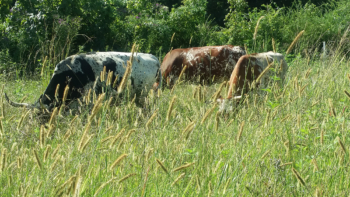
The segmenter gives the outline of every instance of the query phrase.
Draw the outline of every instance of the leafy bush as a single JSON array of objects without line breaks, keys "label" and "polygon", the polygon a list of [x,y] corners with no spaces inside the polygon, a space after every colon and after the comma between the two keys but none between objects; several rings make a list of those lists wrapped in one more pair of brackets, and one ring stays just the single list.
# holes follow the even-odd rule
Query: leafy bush
[{"label": "leafy bush", "polygon": [[[322,41],[326,41],[329,43],[340,41],[349,24],[350,17],[346,12],[350,7],[350,3],[346,1],[339,1],[317,6],[308,3],[303,6],[300,2],[296,3],[290,8],[278,8],[275,4],[267,5],[263,5],[263,9],[260,10],[256,8],[252,9],[249,13],[244,13],[236,9],[227,16],[226,28],[222,30],[222,36],[231,44],[241,45],[245,44],[254,48],[255,52],[271,50],[273,49],[271,41],[274,37],[280,52],[285,51],[298,33],[303,30],[306,30],[298,43],[299,47],[296,47],[298,53],[305,50],[312,51],[319,48]],[[265,17],[260,21],[255,42],[253,36],[257,22],[261,16]]]}]

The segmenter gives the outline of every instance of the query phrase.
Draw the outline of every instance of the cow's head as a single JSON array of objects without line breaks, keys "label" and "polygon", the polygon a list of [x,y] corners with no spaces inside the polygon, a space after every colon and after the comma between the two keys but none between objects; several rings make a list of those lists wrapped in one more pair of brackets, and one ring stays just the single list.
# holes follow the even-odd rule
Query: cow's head
[{"label": "cow's head", "polygon": [[92,66],[88,62],[84,57],[84,55],[77,55],[75,56],[71,56],[57,64],[51,79],[45,91],[34,104],[22,103],[11,102],[5,93],[5,97],[9,104],[15,107],[22,107],[42,109],[43,108],[50,110],[61,105],[64,94],[65,88],[70,87],[66,93],[66,102],[67,104],[73,100],[81,97],[83,92],[87,85],[93,84],[96,79]]}]

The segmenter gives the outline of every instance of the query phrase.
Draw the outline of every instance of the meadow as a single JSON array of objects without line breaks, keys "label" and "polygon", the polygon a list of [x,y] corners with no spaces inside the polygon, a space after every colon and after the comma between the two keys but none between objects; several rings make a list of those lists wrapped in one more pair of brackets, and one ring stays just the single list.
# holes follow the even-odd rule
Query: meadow
[{"label": "meadow", "polygon": [[[225,17],[225,27],[214,26],[205,11],[208,0],[187,0],[176,8],[168,10],[150,1],[103,1],[89,0],[66,4],[44,0],[30,3],[23,0],[9,11],[0,27],[0,196],[212,196],[347,196],[350,191],[350,175],[348,167],[350,162],[349,107],[350,92],[349,51],[349,2],[344,0],[332,1],[321,6],[300,3],[288,8],[268,4],[262,9],[248,9],[245,1],[228,1],[231,10]],[[284,80],[272,76],[267,89],[258,88],[248,93],[240,103],[232,105],[234,110],[221,112],[213,97],[226,96],[228,87],[222,82],[202,86],[197,82],[179,81],[173,89],[165,88],[157,92],[149,92],[142,105],[136,105],[132,95],[126,95],[113,104],[109,96],[95,97],[88,106],[84,100],[78,112],[56,110],[44,122],[35,111],[9,106],[4,96],[5,91],[13,101],[34,103],[44,91],[50,79],[55,64],[69,55],[83,52],[116,50],[128,51],[135,42],[140,45],[140,52],[152,53],[161,59],[171,48],[229,44],[246,46],[249,53],[274,50],[285,55],[289,67]],[[303,35],[292,44],[293,38],[305,30]],[[322,41],[326,41],[326,50],[321,50]],[[46,10],[46,17],[40,10]],[[183,25],[177,21],[187,21]],[[112,4],[118,2],[123,5]]]},{"label": "meadow", "polygon": [[[6,80],[2,77],[0,108],[0,148],[1,152],[0,175],[0,196],[344,196],[348,194],[350,181],[348,166],[350,161],[349,148],[349,99],[344,92],[348,87],[350,79],[347,75],[349,67],[348,59],[335,49],[333,53],[321,58],[317,52],[305,57],[298,56],[288,61],[289,69],[284,81],[272,80],[268,89],[257,89],[249,93],[245,100],[235,106],[233,111],[219,112],[217,104],[210,99],[219,89],[220,83],[202,86],[197,83],[182,81],[175,86],[173,90],[167,88],[156,93],[150,92],[143,107],[138,106],[127,96],[116,105],[109,105],[109,98],[94,99],[94,109],[82,108],[81,113],[76,115],[54,113],[47,124],[42,126],[35,112],[9,106],[3,96],[4,91],[14,100],[34,103],[46,86],[45,81],[29,77],[18,80]],[[220,94],[224,96],[228,87],[224,87]]]}]

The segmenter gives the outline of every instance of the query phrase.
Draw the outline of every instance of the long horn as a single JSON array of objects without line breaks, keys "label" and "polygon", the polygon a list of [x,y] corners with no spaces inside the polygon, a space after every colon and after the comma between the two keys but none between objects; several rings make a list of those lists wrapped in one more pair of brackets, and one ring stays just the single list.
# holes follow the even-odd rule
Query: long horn
[{"label": "long horn", "polygon": [[32,105],[27,103],[18,103],[11,101],[8,97],[6,93],[4,93],[5,97],[5,98],[10,105],[14,107],[25,107],[31,109],[36,108]]}]

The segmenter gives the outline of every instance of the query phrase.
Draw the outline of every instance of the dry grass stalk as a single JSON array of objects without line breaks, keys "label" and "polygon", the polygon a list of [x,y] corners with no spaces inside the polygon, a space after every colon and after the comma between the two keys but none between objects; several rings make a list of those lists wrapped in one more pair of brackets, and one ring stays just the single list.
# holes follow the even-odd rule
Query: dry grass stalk
[{"label": "dry grass stalk", "polygon": [[212,186],[211,181],[209,181],[208,186],[208,197],[211,197],[212,191]]},{"label": "dry grass stalk", "polygon": [[52,113],[48,124],[51,125],[52,125],[58,112],[58,108],[56,107],[55,107]]},{"label": "dry grass stalk", "polygon": [[230,122],[225,126],[228,127],[229,126],[233,123],[235,119],[231,119]]},{"label": "dry grass stalk", "polygon": [[35,160],[40,170],[41,168],[42,170],[42,166],[39,158],[37,153],[35,149],[33,149],[33,152]]},{"label": "dry grass stalk", "polygon": [[172,99],[171,101],[167,112],[166,121],[169,121],[171,114],[171,113],[173,109],[174,104],[177,97],[176,98],[176,94]]},{"label": "dry grass stalk", "polygon": [[26,95],[20,100],[20,104],[21,102],[22,104],[27,97],[27,95]]},{"label": "dry grass stalk", "polygon": [[92,116],[93,118],[95,114],[96,116],[96,114],[102,106],[102,103],[104,99],[106,94],[104,93],[100,95],[99,96],[96,102],[95,103],[91,113],[90,120],[92,120]]},{"label": "dry grass stalk", "polygon": [[201,89],[201,85],[198,85],[197,98],[198,102],[201,102],[201,97],[202,93]]},{"label": "dry grass stalk", "polygon": [[176,168],[171,171],[175,172],[178,171],[183,170],[195,164],[195,162],[191,163],[189,163]]},{"label": "dry grass stalk", "polygon": [[220,120],[219,115],[220,117],[221,112],[218,111],[216,114],[215,119],[215,131],[218,131],[218,128],[220,124]]},{"label": "dry grass stalk", "polygon": [[20,120],[17,126],[17,130],[19,130],[23,122],[23,121],[29,113],[31,111],[29,110],[24,114],[22,115]]},{"label": "dry grass stalk", "polygon": [[66,141],[67,141],[72,134],[72,131],[69,129],[66,133],[66,135],[65,133],[63,138],[65,142]]},{"label": "dry grass stalk", "polygon": [[45,65],[46,64],[47,56],[45,56],[42,67],[41,71],[40,76],[43,77]]},{"label": "dry grass stalk", "polygon": [[114,138],[116,136],[109,136],[105,138],[103,138],[100,142],[101,144],[105,143],[105,142],[110,140]]},{"label": "dry grass stalk", "polygon": [[113,83],[112,86],[113,90],[116,86],[119,78],[119,74],[117,74]]},{"label": "dry grass stalk", "polygon": [[57,157],[51,165],[50,168],[50,172],[49,170],[50,174],[55,168],[56,167],[58,162],[59,162],[60,158],[61,157]]},{"label": "dry grass stalk", "polygon": [[345,154],[347,152],[345,147],[340,138],[338,137],[337,136],[337,140],[339,144],[344,152]]},{"label": "dry grass stalk", "polygon": [[183,173],[179,175],[171,185],[172,186],[173,186],[180,180],[185,176],[185,173]]},{"label": "dry grass stalk", "polygon": [[118,89],[118,94],[122,93],[127,83],[127,81],[129,77],[131,74],[132,68],[133,56],[135,51],[136,45],[134,44],[132,48],[130,59],[131,60],[127,61],[127,66],[121,82],[120,83]]},{"label": "dry grass stalk", "polygon": [[81,171],[81,167],[80,165],[78,172],[77,170],[75,182],[73,189],[73,196],[75,197],[79,197],[80,189],[82,181]]},{"label": "dry grass stalk", "polygon": [[172,44],[175,34],[175,32],[174,32],[171,38],[171,42]]},{"label": "dry grass stalk", "polygon": [[3,134],[1,133],[6,133],[4,131],[3,124],[1,118],[0,119],[0,136],[1,138]]},{"label": "dry grass stalk", "polygon": [[286,55],[290,53],[296,43],[303,34],[305,30],[303,30],[300,32],[299,33],[295,38],[291,44],[288,48],[286,52]]},{"label": "dry grass stalk", "polygon": [[201,121],[201,124],[203,124],[209,116],[214,110],[216,107],[217,106],[216,103],[211,107],[213,108],[208,109],[205,114]]},{"label": "dry grass stalk", "polygon": [[321,144],[322,145],[324,141],[324,130],[321,130],[320,142]]},{"label": "dry grass stalk", "polygon": [[58,101],[58,95],[59,97],[58,93],[59,95],[59,90],[60,84],[57,84],[55,91],[55,95],[54,96],[57,103]]},{"label": "dry grass stalk", "polygon": [[272,42],[273,52],[276,53],[275,42],[274,38],[272,38]]},{"label": "dry grass stalk", "polygon": [[133,129],[129,130],[126,136],[125,135],[126,139],[130,139],[129,138],[131,135],[132,134],[136,131],[136,129]]},{"label": "dry grass stalk", "polygon": [[257,88],[256,87],[257,85],[260,81],[263,76],[268,72],[271,67],[272,67],[273,63],[268,61],[267,57],[266,56],[266,60],[268,64],[268,65],[261,73],[256,80],[253,81],[250,87],[251,87],[251,89]]},{"label": "dry grass stalk", "polygon": [[100,78],[101,82],[104,82],[105,81],[106,69],[106,65],[105,67],[104,65],[103,70],[104,71],[100,72]]},{"label": "dry grass stalk", "polygon": [[55,158],[59,150],[60,150],[61,144],[57,145],[57,146],[55,150],[54,150],[51,156],[52,159]]},{"label": "dry grass stalk", "polygon": [[126,180],[131,177],[136,175],[136,173],[133,173],[129,174],[121,178],[118,182],[119,183],[120,183]]},{"label": "dry grass stalk", "polygon": [[147,122],[145,126],[146,126],[147,130],[148,129],[150,124],[152,123],[153,119],[155,119],[155,118],[157,114],[159,109],[156,109],[152,115]]},{"label": "dry grass stalk", "polygon": [[317,162],[315,158],[314,159],[313,157],[312,162],[314,165],[313,173],[316,173],[314,172],[319,171],[319,168]]},{"label": "dry grass stalk", "polygon": [[211,101],[216,102],[219,97],[221,92],[223,88],[226,83],[226,81],[222,82],[218,89],[214,94],[212,97],[214,99]]},{"label": "dry grass stalk", "polygon": [[195,89],[194,87],[193,98],[194,99],[195,99],[197,94],[198,88],[197,86]]},{"label": "dry grass stalk", "polygon": [[309,68],[306,72],[304,78],[305,79],[307,79],[309,76],[311,72],[312,68]]},{"label": "dry grass stalk", "polygon": [[109,146],[111,149],[114,145],[124,132],[125,130],[125,128],[121,129],[121,130],[117,135],[113,136],[110,136],[114,138],[113,139],[110,144]]},{"label": "dry grass stalk", "polygon": [[52,133],[55,127],[53,124],[51,124],[48,131],[47,130],[47,134],[46,137],[50,137],[50,136]]},{"label": "dry grass stalk", "polygon": [[285,143],[283,144],[286,150],[286,155],[288,155],[290,148],[289,140],[285,141],[287,142],[283,142]]},{"label": "dry grass stalk", "polygon": [[245,122],[246,121],[242,121],[240,125],[239,131],[237,135],[236,141],[238,142],[240,140],[243,130]]},{"label": "dry grass stalk", "polygon": [[40,144],[40,146],[42,149],[45,145],[45,129],[44,125],[41,125],[40,132],[39,140]]},{"label": "dry grass stalk", "polygon": [[67,85],[64,90],[64,92],[62,100],[62,101],[64,105],[67,98],[69,89],[69,86]]},{"label": "dry grass stalk", "polygon": [[263,159],[269,154],[271,150],[267,150],[262,156],[260,159],[262,160]]},{"label": "dry grass stalk", "polygon": [[86,139],[88,135],[89,134],[87,134],[91,126],[91,122],[89,121],[85,127],[84,131],[79,144],[78,145],[78,150],[81,151],[83,146],[85,143]]},{"label": "dry grass stalk", "polygon": [[69,127],[72,127],[75,121],[78,117],[78,115],[76,115],[71,121],[69,125],[71,126]]},{"label": "dry grass stalk", "polygon": [[184,135],[191,130],[192,130],[195,124],[195,122],[190,122],[185,128],[182,132],[183,136]]},{"label": "dry grass stalk", "polygon": [[336,113],[333,105],[332,99],[328,99],[329,104],[330,108],[330,112],[332,116],[336,117]]},{"label": "dry grass stalk", "polygon": [[126,140],[126,136],[124,136],[120,141],[120,142],[117,147],[117,150],[120,150],[122,146]]},{"label": "dry grass stalk", "polygon": [[298,171],[294,168],[292,168],[292,171],[295,176],[300,183],[304,186],[306,186],[305,182],[301,176],[300,175]]},{"label": "dry grass stalk", "polygon": [[117,178],[113,178],[108,181],[104,183],[98,188],[94,194],[94,197],[96,197],[101,190],[107,185],[116,179]]},{"label": "dry grass stalk", "polygon": [[7,156],[7,149],[5,148],[2,149],[0,168],[0,172],[4,172],[5,168],[6,170]]},{"label": "dry grass stalk", "polygon": [[301,97],[301,95],[307,86],[308,85],[310,84],[307,84],[303,86],[299,91],[299,97]]},{"label": "dry grass stalk", "polygon": [[287,115],[282,119],[281,120],[280,122],[282,123],[283,122],[290,118],[290,115],[289,114]]},{"label": "dry grass stalk", "polygon": [[110,169],[111,172],[126,156],[127,158],[127,154],[123,154],[117,158],[112,164],[109,169]]},{"label": "dry grass stalk", "polygon": [[344,92],[349,99],[350,99],[350,93],[345,90],[344,91]]},{"label": "dry grass stalk", "polygon": [[286,162],[288,163],[284,163],[280,165],[278,166],[280,167],[287,166],[288,165],[292,165],[294,163],[292,162]]},{"label": "dry grass stalk", "polygon": [[49,153],[51,149],[51,145],[47,145],[46,149],[45,149],[43,158],[43,162],[46,162],[46,160],[48,157]]},{"label": "dry grass stalk", "polygon": [[314,196],[317,197],[321,197],[322,195],[322,191],[317,187],[315,191],[315,192]]},{"label": "dry grass stalk", "polygon": [[86,101],[85,99],[86,103],[86,105],[90,104],[91,100],[91,95],[92,89],[90,88],[86,97]]},{"label": "dry grass stalk", "polygon": [[165,172],[168,174],[169,174],[168,170],[166,169],[162,162],[158,159],[156,159],[156,161],[160,166],[163,170]]},{"label": "dry grass stalk", "polygon": [[270,119],[270,116],[271,110],[269,109],[268,108],[265,120],[265,128],[268,124]]},{"label": "dry grass stalk", "polygon": [[72,186],[72,184],[76,178],[76,176],[74,175],[72,176],[66,181],[61,185],[60,186],[56,188],[56,194],[57,196],[61,196],[64,192],[65,187],[68,186]]},{"label": "dry grass stalk", "polygon": [[253,39],[256,40],[256,38],[257,34],[260,21],[266,16],[261,16],[258,20],[256,26],[255,27],[254,36],[253,34]]},{"label": "dry grass stalk", "polygon": [[89,136],[88,135],[87,139],[84,144],[83,144],[81,148],[81,152],[83,152],[88,144],[95,135],[96,134],[93,134]]},{"label": "dry grass stalk", "polygon": [[183,74],[187,68],[187,65],[185,65],[182,70],[179,76],[172,89],[170,93],[171,95],[175,89],[176,85],[180,83],[180,80]]},{"label": "dry grass stalk", "polygon": [[22,164],[22,159],[19,155],[19,157],[17,157],[17,168],[20,169],[21,169],[23,162]]}]

